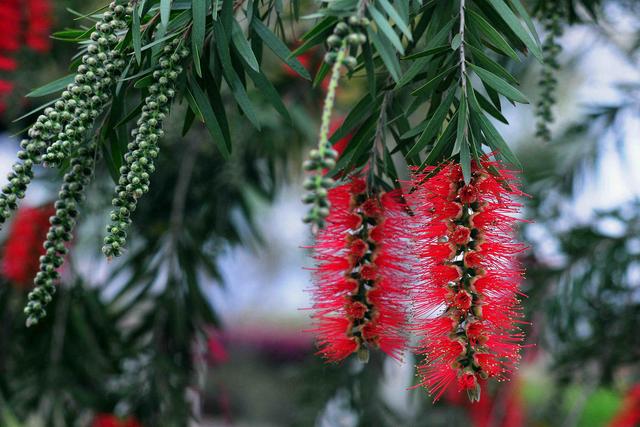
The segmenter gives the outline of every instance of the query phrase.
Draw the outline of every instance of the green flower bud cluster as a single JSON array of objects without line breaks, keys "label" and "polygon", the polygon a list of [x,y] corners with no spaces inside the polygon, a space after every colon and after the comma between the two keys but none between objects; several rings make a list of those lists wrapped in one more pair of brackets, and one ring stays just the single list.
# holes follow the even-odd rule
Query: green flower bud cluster
[{"label": "green flower bud cluster", "polygon": [[64,182],[58,195],[58,199],[55,203],[56,212],[49,220],[51,225],[47,234],[44,246],[46,253],[40,257],[39,271],[34,280],[35,288],[28,294],[28,303],[23,312],[27,315],[26,325],[30,326],[35,324],[46,315],[45,307],[50,302],[55,291],[55,282],[60,276],[56,269],[62,266],[67,250],[65,243],[72,240],[72,232],[77,221],[78,207],[84,196],[84,190],[90,181],[93,174],[96,157],[96,144],[92,143],[89,147],[80,147],[70,161],[70,168],[64,176]]},{"label": "green flower bud cluster", "polygon": [[[366,17],[360,18],[356,16],[351,16],[347,22],[339,22],[334,28],[333,33],[325,40],[330,50],[325,54],[324,61],[330,65],[335,64],[338,57],[338,52],[348,45],[352,47],[356,53],[359,46],[363,45],[367,41],[363,28],[369,25],[369,21]],[[342,65],[345,65],[349,70],[353,70],[357,64],[356,56],[348,55],[342,59]]]},{"label": "green flower bud cluster", "polygon": [[[42,156],[48,144],[57,139],[58,146],[68,147],[64,142],[72,138],[76,141],[85,132],[88,123],[86,119],[96,111],[93,104],[88,104],[87,99],[91,102],[91,97],[84,96],[84,91],[88,88],[93,91],[92,86],[98,86],[97,79],[107,78],[114,82],[115,69],[121,69],[124,65],[121,59],[115,63],[100,45],[105,42],[113,47],[116,40],[113,30],[127,25],[122,20],[133,11],[130,7],[126,7],[112,3],[97,25],[97,31],[90,35],[94,41],[88,49],[93,52],[98,46],[95,54],[88,55],[86,61],[94,65],[84,64],[80,66],[76,78],[78,82],[69,86],[60,99],[55,102],[53,106],[45,109],[28,131],[28,138],[21,141],[20,150],[17,156],[19,160],[13,164],[12,170],[8,175],[8,182],[3,186],[0,196],[0,224],[4,223],[16,208],[19,200],[24,198],[27,187],[33,178],[33,166],[39,164],[44,160]],[[107,58],[106,62],[99,62],[104,66],[98,67],[98,61]],[[105,88],[105,81],[101,79],[100,87]],[[103,101],[106,98],[102,95],[98,97]]]},{"label": "green flower bud cluster", "polygon": [[554,120],[552,109],[556,102],[555,94],[557,87],[557,83],[556,74],[559,68],[558,56],[561,51],[561,47],[557,41],[562,34],[562,25],[561,21],[563,16],[562,6],[551,2],[546,2],[543,6],[543,14],[542,19],[547,35],[542,47],[544,59],[544,63],[539,83],[541,90],[540,99],[536,107],[536,113],[538,117],[536,136],[545,142],[549,142],[552,136],[549,126]]},{"label": "green flower bud cluster", "polygon": [[[352,16],[348,20],[337,23],[332,33],[326,41],[330,50],[324,57],[325,62],[332,65],[332,69],[322,112],[319,140],[317,149],[311,150],[309,157],[303,164],[303,168],[312,174],[304,181],[304,187],[308,192],[302,198],[303,202],[311,205],[309,213],[303,218],[303,222],[312,224],[315,229],[325,227],[325,218],[329,215],[330,205],[328,198],[328,191],[334,184],[333,179],[324,176],[326,171],[335,168],[338,152],[334,150],[328,136],[330,128],[331,115],[334,107],[336,90],[339,82],[341,69],[344,64],[351,71],[357,66],[355,55],[359,46],[365,43],[364,27],[369,26],[369,19]],[[350,49],[354,53],[354,57],[349,54]]]},{"label": "green flower bud cluster", "polygon": [[145,98],[145,104],[142,109],[142,113],[137,122],[137,128],[132,131],[134,141],[128,144],[128,151],[125,155],[125,164],[121,167],[119,180],[112,203],[113,207],[110,216],[111,223],[107,226],[107,234],[104,240],[103,252],[107,257],[117,256],[121,254],[126,242],[127,231],[131,222],[131,214],[135,211],[138,199],[149,190],[150,175],[155,171],[154,160],[158,155],[159,150],[158,141],[163,135],[162,124],[169,112],[171,102],[175,95],[175,87],[177,79],[183,70],[180,62],[189,55],[189,50],[181,45],[181,39],[174,39],[172,43],[164,47],[163,53],[159,60],[160,69],[153,72],[154,83],[149,88],[150,95]]},{"label": "green flower bud cluster", "polygon": [[59,166],[82,142],[85,134],[101,113],[105,104],[109,101],[113,87],[126,64],[122,53],[114,49],[119,41],[117,31],[127,28],[126,17],[133,12],[133,7],[118,5],[111,3],[109,9],[95,25],[95,29],[90,36],[91,43],[87,46],[87,52],[82,58],[82,64],[78,67],[74,82],[68,85],[61,98],[66,105],[70,120],[57,135],[57,139],[48,147],[42,159],[46,166]]}]

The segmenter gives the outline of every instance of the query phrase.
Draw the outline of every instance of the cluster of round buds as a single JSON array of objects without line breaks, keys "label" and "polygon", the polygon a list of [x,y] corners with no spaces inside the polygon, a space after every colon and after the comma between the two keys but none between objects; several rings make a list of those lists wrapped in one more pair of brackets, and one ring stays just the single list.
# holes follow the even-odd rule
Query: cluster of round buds
[{"label": "cluster of round buds", "polygon": [[548,125],[553,122],[554,118],[552,108],[556,102],[556,98],[555,94],[557,86],[557,80],[555,75],[559,67],[558,56],[561,51],[561,47],[557,40],[562,34],[562,25],[561,21],[563,8],[553,2],[544,2],[542,14],[542,19],[547,34],[542,47],[544,58],[544,63],[539,83],[541,90],[540,99],[536,107],[538,119],[536,136],[547,142],[551,140],[551,133]]},{"label": "cluster of round buds", "polygon": [[303,202],[312,205],[308,213],[304,218],[303,222],[313,224],[315,228],[323,228],[325,224],[325,219],[329,214],[330,204],[327,198],[327,191],[335,184],[332,179],[324,176],[327,171],[334,168],[339,154],[332,147],[329,137],[331,118],[342,65],[346,65],[348,69],[353,69],[357,63],[355,57],[348,54],[349,46],[357,50],[360,45],[366,42],[366,37],[362,31],[369,23],[368,19],[351,16],[347,22],[339,22],[334,28],[333,34],[327,38],[327,43],[331,50],[325,55],[325,62],[332,64],[332,70],[323,106],[319,136],[318,147],[310,152],[309,159],[304,162],[303,167],[306,171],[314,174],[305,179],[304,188],[309,192],[303,196]]},{"label": "cluster of round buds", "polygon": [[[330,203],[327,197],[329,189],[336,183],[332,178],[326,177],[321,174],[316,174],[306,178],[304,182],[304,187],[308,192],[303,197],[303,203],[312,205],[311,209],[303,219],[304,223],[311,223],[320,228],[325,227],[325,220],[330,212]],[[306,171],[313,171],[319,168],[324,170],[334,168],[338,153],[327,144],[328,146],[322,155],[320,150],[315,149],[310,152],[309,159],[305,161],[303,166]]]},{"label": "cluster of round buds", "polygon": [[45,307],[52,300],[52,296],[55,292],[55,282],[60,276],[57,270],[62,266],[67,250],[65,243],[72,239],[72,231],[77,221],[78,211],[78,205],[84,197],[84,189],[89,183],[94,170],[96,155],[96,143],[91,143],[89,147],[80,147],[70,162],[70,168],[64,176],[64,181],[54,206],[55,214],[49,218],[50,227],[44,244],[45,254],[40,257],[39,264],[39,270],[34,280],[35,287],[28,295],[28,303],[24,310],[27,317],[27,326],[34,325],[46,315]]},{"label": "cluster of round buds", "polygon": [[132,14],[132,6],[124,6],[111,3],[109,10],[103,13],[102,18],[95,24],[95,29],[90,36],[91,42],[87,48],[87,52],[82,58],[82,64],[78,67],[74,82],[69,84],[61,96],[61,101],[55,106],[60,109],[60,115],[65,117],[67,123],[57,134],[57,138],[48,148],[42,159],[46,166],[59,166],[81,143],[86,132],[101,113],[104,106],[110,99],[111,91],[126,63],[121,52],[115,49],[119,41],[117,31],[127,28],[126,16]]},{"label": "cluster of round buds", "polygon": [[125,155],[125,164],[121,167],[119,180],[115,190],[115,195],[112,201],[113,209],[110,215],[111,222],[107,228],[107,234],[104,240],[103,252],[107,257],[120,256],[126,242],[127,231],[131,222],[130,216],[136,208],[138,199],[149,190],[150,175],[155,171],[154,160],[158,155],[159,150],[158,141],[164,134],[162,124],[169,112],[171,102],[175,95],[175,88],[176,82],[183,69],[180,62],[189,55],[189,50],[182,45],[182,39],[174,39],[171,44],[164,47],[163,53],[158,62],[160,69],[153,71],[154,82],[149,88],[150,95],[145,98],[145,104],[142,109],[142,113],[137,123],[137,128],[132,131],[133,141],[128,144],[128,151]]},{"label": "cluster of round buds", "polygon": [[[364,27],[369,26],[369,21],[366,17],[360,18],[356,16],[351,16],[347,22],[340,22],[335,26],[332,34],[325,40],[330,49],[325,55],[324,59],[327,64],[335,64],[338,60],[340,56],[339,54],[341,50],[345,50],[350,46],[357,52],[358,47],[366,42],[366,37],[364,33]],[[354,55],[345,55],[341,60],[341,65],[345,65],[350,70],[354,69],[357,64],[357,61]]]},{"label": "cluster of round buds", "polygon": [[[97,31],[92,34],[93,43],[89,47],[89,54],[82,59],[84,63],[79,67],[76,83],[71,84],[54,106],[45,109],[28,131],[28,138],[21,141],[18,159],[14,164],[0,195],[0,224],[6,221],[17,207],[18,200],[24,198],[26,189],[33,177],[33,166],[41,163],[43,153],[51,141],[58,140],[52,144],[57,147],[45,156],[49,163],[58,163],[66,156],[57,154],[77,145],[89,124],[98,114],[98,105],[108,99],[108,87],[115,82],[115,76],[124,66],[124,62],[112,48],[117,41],[115,30],[127,26],[123,19],[132,12],[131,6],[126,7],[112,3],[109,11],[104,13],[102,18],[96,25]],[[108,51],[106,45],[111,46]]]}]

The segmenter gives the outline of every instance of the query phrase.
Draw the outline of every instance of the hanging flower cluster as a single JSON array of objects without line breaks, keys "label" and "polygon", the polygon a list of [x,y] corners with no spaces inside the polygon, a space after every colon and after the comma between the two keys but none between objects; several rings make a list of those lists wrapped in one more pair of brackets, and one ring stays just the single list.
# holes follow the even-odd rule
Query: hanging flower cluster
[{"label": "hanging flower cluster", "polygon": [[516,257],[524,249],[522,245],[513,241],[513,229],[517,221],[516,216],[519,206],[512,197],[521,194],[515,187],[514,176],[508,171],[499,169],[499,164],[485,161],[480,165],[472,164],[472,180],[465,185],[461,166],[449,163],[416,175],[414,183],[416,189],[411,200],[415,201],[416,237],[416,252],[418,259],[417,282],[414,286],[416,330],[421,339],[419,352],[425,356],[424,363],[418,367],[422,383],[436,399],[456,380],[460,389],[466,391],[471,401],[477,401],[480,396],[480,381],[492,377],[502,380],[510,373],[518,359],[523,335],[515,325],[523,317],[519,308],[518,287],[523,273]]},{"label": "hanging flower cluster", "polygon": [[114,208],[110,215],[111,222],[107,228],[107,234],[104,239],[103,252],[108,257],[121,255],[126,241],[127,231],[131,223],[131,215],[136,209],[138,200],[144,193],[148,192],[151,174],[155,171],[154,160],[159,154],[159,140],[164,134],[162,127],[164,120],[169,113],[170,105],[176,93],[175,89],[176,83],[184,68],[180,64],[189,54],[189,50],[183,46],[182,40],[177,38],[163,48],[163,54],[159,60],[160,69],[154,71],[152,75],[154,82],[149,88],[149,94],[145,99],[141,115],[137,122],[137,126],[132,132],[133,141],[128,144],[128,151],[124,157],[125,163],[120,169],[120,175],[112,203]]},{"label": "hanging flower cluster", "polygon": [[356,352],[361,360],[367,360],[370,348],[378,348],[394,358],[399,358],[406,344],[405,330],[406,326],[405,305],[408,273],[405,269],[407,235],[403,226],[403,207],[395,192],[385,193],[379,197],[368,195],[365,181],[355,177],[351,182],[331,189],[328,195],[332,208],[327,220],[327,225],[319,234],[313,250],[317,265],[314,275],[316,285],[313,291],[315,328],[320,354],[330,361],[339,361]]},{"label": "hanging flower cluster", "polygon": [[49,227],[49,218],[55,211],[51,206],[45,207],[23,207],[19,209],[11,226],[4,248],[2,258],[2,276],[11,282],[22,287],[26,287],[31,283],[39,268],[38,258],[46,253],[42,245]]},{"label": "hanging flower cluster", "polygon": [[419,336],[418,353],[424,356],[424,362],[418,367],[421,383],[437,400],[453,383],[466,392],[472,402],[479,401],[482,381],[489,378],[506,379],[518,363],[523,335],[517,326],[522,320],[518,288],[524,273],[517,258],[525,247],[513,239],[519,206],[513,199],[521,195],[513,172],[502,169],[499,163],[484,160],[472,164],[470,181],[466,184],[460,164],[447,163],[413,175],[412,189],[405,204],[398,192],[386,193],[380,199],[368,196],[365,181],[356,178],[329,191],[330,210],[326,229],[321,230],[314,248],[316,262],[314,300],[317,339],[321,354],[330,361],[340,361],[355,352],[366,356],[368,347],[379,347],[392,357],[398,357],[405,344],[405,304],[411,295],[413,318],[411,329]]}]

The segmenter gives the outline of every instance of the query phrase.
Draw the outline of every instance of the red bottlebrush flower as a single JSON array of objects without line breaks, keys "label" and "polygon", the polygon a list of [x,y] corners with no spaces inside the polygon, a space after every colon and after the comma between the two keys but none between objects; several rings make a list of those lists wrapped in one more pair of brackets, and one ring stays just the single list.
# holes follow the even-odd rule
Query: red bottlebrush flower
[{"label": "red bottlebrush flower", "polygon": [[15,59],[7,57],[0,56],[0,70],[7,71],[13,71],[16,69],[17,65]]},{"label": "red bottlebrush flower", "polygon": [[[460,390],[466,390],[471,402],[479,399],[481,381],[491,377],[505,380],[519,359],[522,335],[515,325],[522,317],[517,296],[522,270],[516,258],[524,247],[513,240],[513,228],[518,220],[515,216],[520,205],[514,202],[513,197],[522,194],[517,189],[513,174],[500,168],[499,164],[484,160],[481,165],[473,164],[471,182],[465,186],[460,165],[449,163],[415,176],[412,201],[415,206],[418,281],[414,288],[417,333],[422,337],[419,352],[425,356],[425,362],[417,368],[422,384],[437,400],[456,378]],[[495,176],[487,172],[490,167],[499,171]]]},{"label": "red bottlebrush flower", "polygon": [[608,427],[637,427],[640,423],[640,384],[637,384],[629,390],[619,411],[614,418],[609,424]]},{"label": "red bottlebrush flower", "polygon": [[[406,326],[405,304],[407,300],[406,289],[407,272],[403,265],[409,236],[406,232],[404,210],[396,192],[386,193],[378,197],[367,195],[365,181],[355,177],[351,182],[331,189],[329,193],[331,212],[327,220],[327,226],[321,231],[313,248],[317,266],[314,272],[313,304],[315,327],[320,354],[330,361],[340,361],[355,352],[365,359],[370,348],[379,348],[391,357],[399,358],[406,345],[404,330]],[[360,217],[360,221],[353,221],[353,215]]]},{"label": "red bottlebrush flower", "polygon": [[26,207],[21,207],[18,211],[10,229],[4,249],[2,260],[2,275],[10,281],[23,287],[30,285],[39,268],[39,257],[45,253],[43,243],[49,228],[49,217],[56,212],[52,207],[42,207],[38,208]]},{"label": "red bottlebrush flower", "polygon": [[0,51],[13,52],[20,48],[22,16],[21,17],[22,8],[20,0],[3,0],[0,4],[0,20],[3,24],[3,36],[0,40]]},{"label": "red bottlebrush flower", "polygon": [[26,42],[29,47],[35,51],[40,52],[47,52],[50,48],[50,40],[49,35],[51,31],[51,20],[52,10],[49,0],[27,0],[26,5],[26,22],[27,26],[26,33]]},{"label": "red bottlebrush flower", "polygon": [[91,425],[93,427],[143,427],[141,423],[137,419],[133,417],[124,418],[120,418],[112,414],[97,414],[94,418]]}]

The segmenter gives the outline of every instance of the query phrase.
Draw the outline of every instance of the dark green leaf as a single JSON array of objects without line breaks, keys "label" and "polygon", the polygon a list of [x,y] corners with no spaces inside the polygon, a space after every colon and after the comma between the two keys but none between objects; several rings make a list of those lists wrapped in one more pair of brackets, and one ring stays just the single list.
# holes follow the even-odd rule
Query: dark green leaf
[{"label": "dark green leaf", "polygon": [[162,26],[166,28],[168,26],[171,8],[171,4],[172,0],[160,0],[160,10],[161,20]]},{"label": "dark green leaf", "polygon": [[[412,34],[410,29],[408,25],[395,9],[389,2],[388,0],[377,0],[380,4],[402,33],[406,36],[408,40],[412,41]],[[404,4],[401,0],[398,6]]]},{"label": "dark green leaf", "polygon": [[539,61],[543,61],[542,51],[539,45],[522,26],[518,18],[503,0],[487,0],[491,5],[507,24],[509,27],[526,46],[529,50]]},{"label": "dark green leaf", "polygon": [[385,17],[369,2],[368,9],[371,16],[376,24],[378,28],[378,32],[382,32],[387,40],[393,45],[398,52],[402,55],[404,54],[404,47],[400,39]]},{"label": "dark green leaf", "polygon": [[141,64],[141,37],[140,18],[139,14],[140,12],[138,8],[134,8],[131,31],[132,35],[132,42],[133,44],[135,57],[138,64]]},{"label": "dark green leaf", "polygon": [[258,19],[251,20],[251,25],[255,32],[272,51],[302,77],[308,80],[312,80],[309,73],[298,60],[297,58],[291,56],[291,52],[285,44],[280,39],[275,36],[267,26]]},{"label": "dark green leaf", "polygon": [[255,71],[259,71],[259,65],[249,43],[245,37],[243,32],[239,24],[234,19],[232,22],[232,40],[235,47],[238,52],[249,66]]},{"label": "dark green leaf", "polygon": [[31,91],[25,96],[30,97],[38,97],[48,95],[53,93],[58,92],[65,88],[66,86],[74,81],[74,74],[70,74]]},{"label": "dark green leaf", "polygon": [[506,55],[517,61],[520,60],[516,52],[511,47],[501,34],[486,21],[482,16],[470,9],[469,8],[467,15],[471,24],[478,26],[481,33],[483,35],[497,48]]},{"label": "dark green leaf", "polygon": [[498,76],[476,65],[470,64],[473,69],[481,80],[494,89],[509,99],[521,103],[529,103],[527,97],[521,92]]},{"label": "dark green leaf", "polygon": [[412,147],[407,155],[409,157],[416,155],[426,146],[442,127],[444,121],[455,96],[455,90],[450,90],[447,96],[434,112],[416,144]]},{"label": "dark green leaf", "polygon": [[368,36],[375,47],[387,69],[391,75],[394,81],[398,82],[400,78],[401,68],[397,57],[392,47],[389,43],[386,38],[382,38],[374,31],[370,28],[367,28]]},{"label": "dark green leaf", "polygon": [[197,109],[196,113],[200,115],[219,150],[225,159],[229,157],[231,147],[226,145],[227,144],[213,110],[206,96],[193,76],[189,74],[188,81],[188,93],[191,97]]},{"label": "dark green leaf", "polygon": [[200,59],[202,55],[204,45],[206,17],[206,0],[192,0],[192,17],[193,21],[192,34],[192,46],[194,58],[194,64],[198,75],[202,76],[202,72],[200,64]]}]

